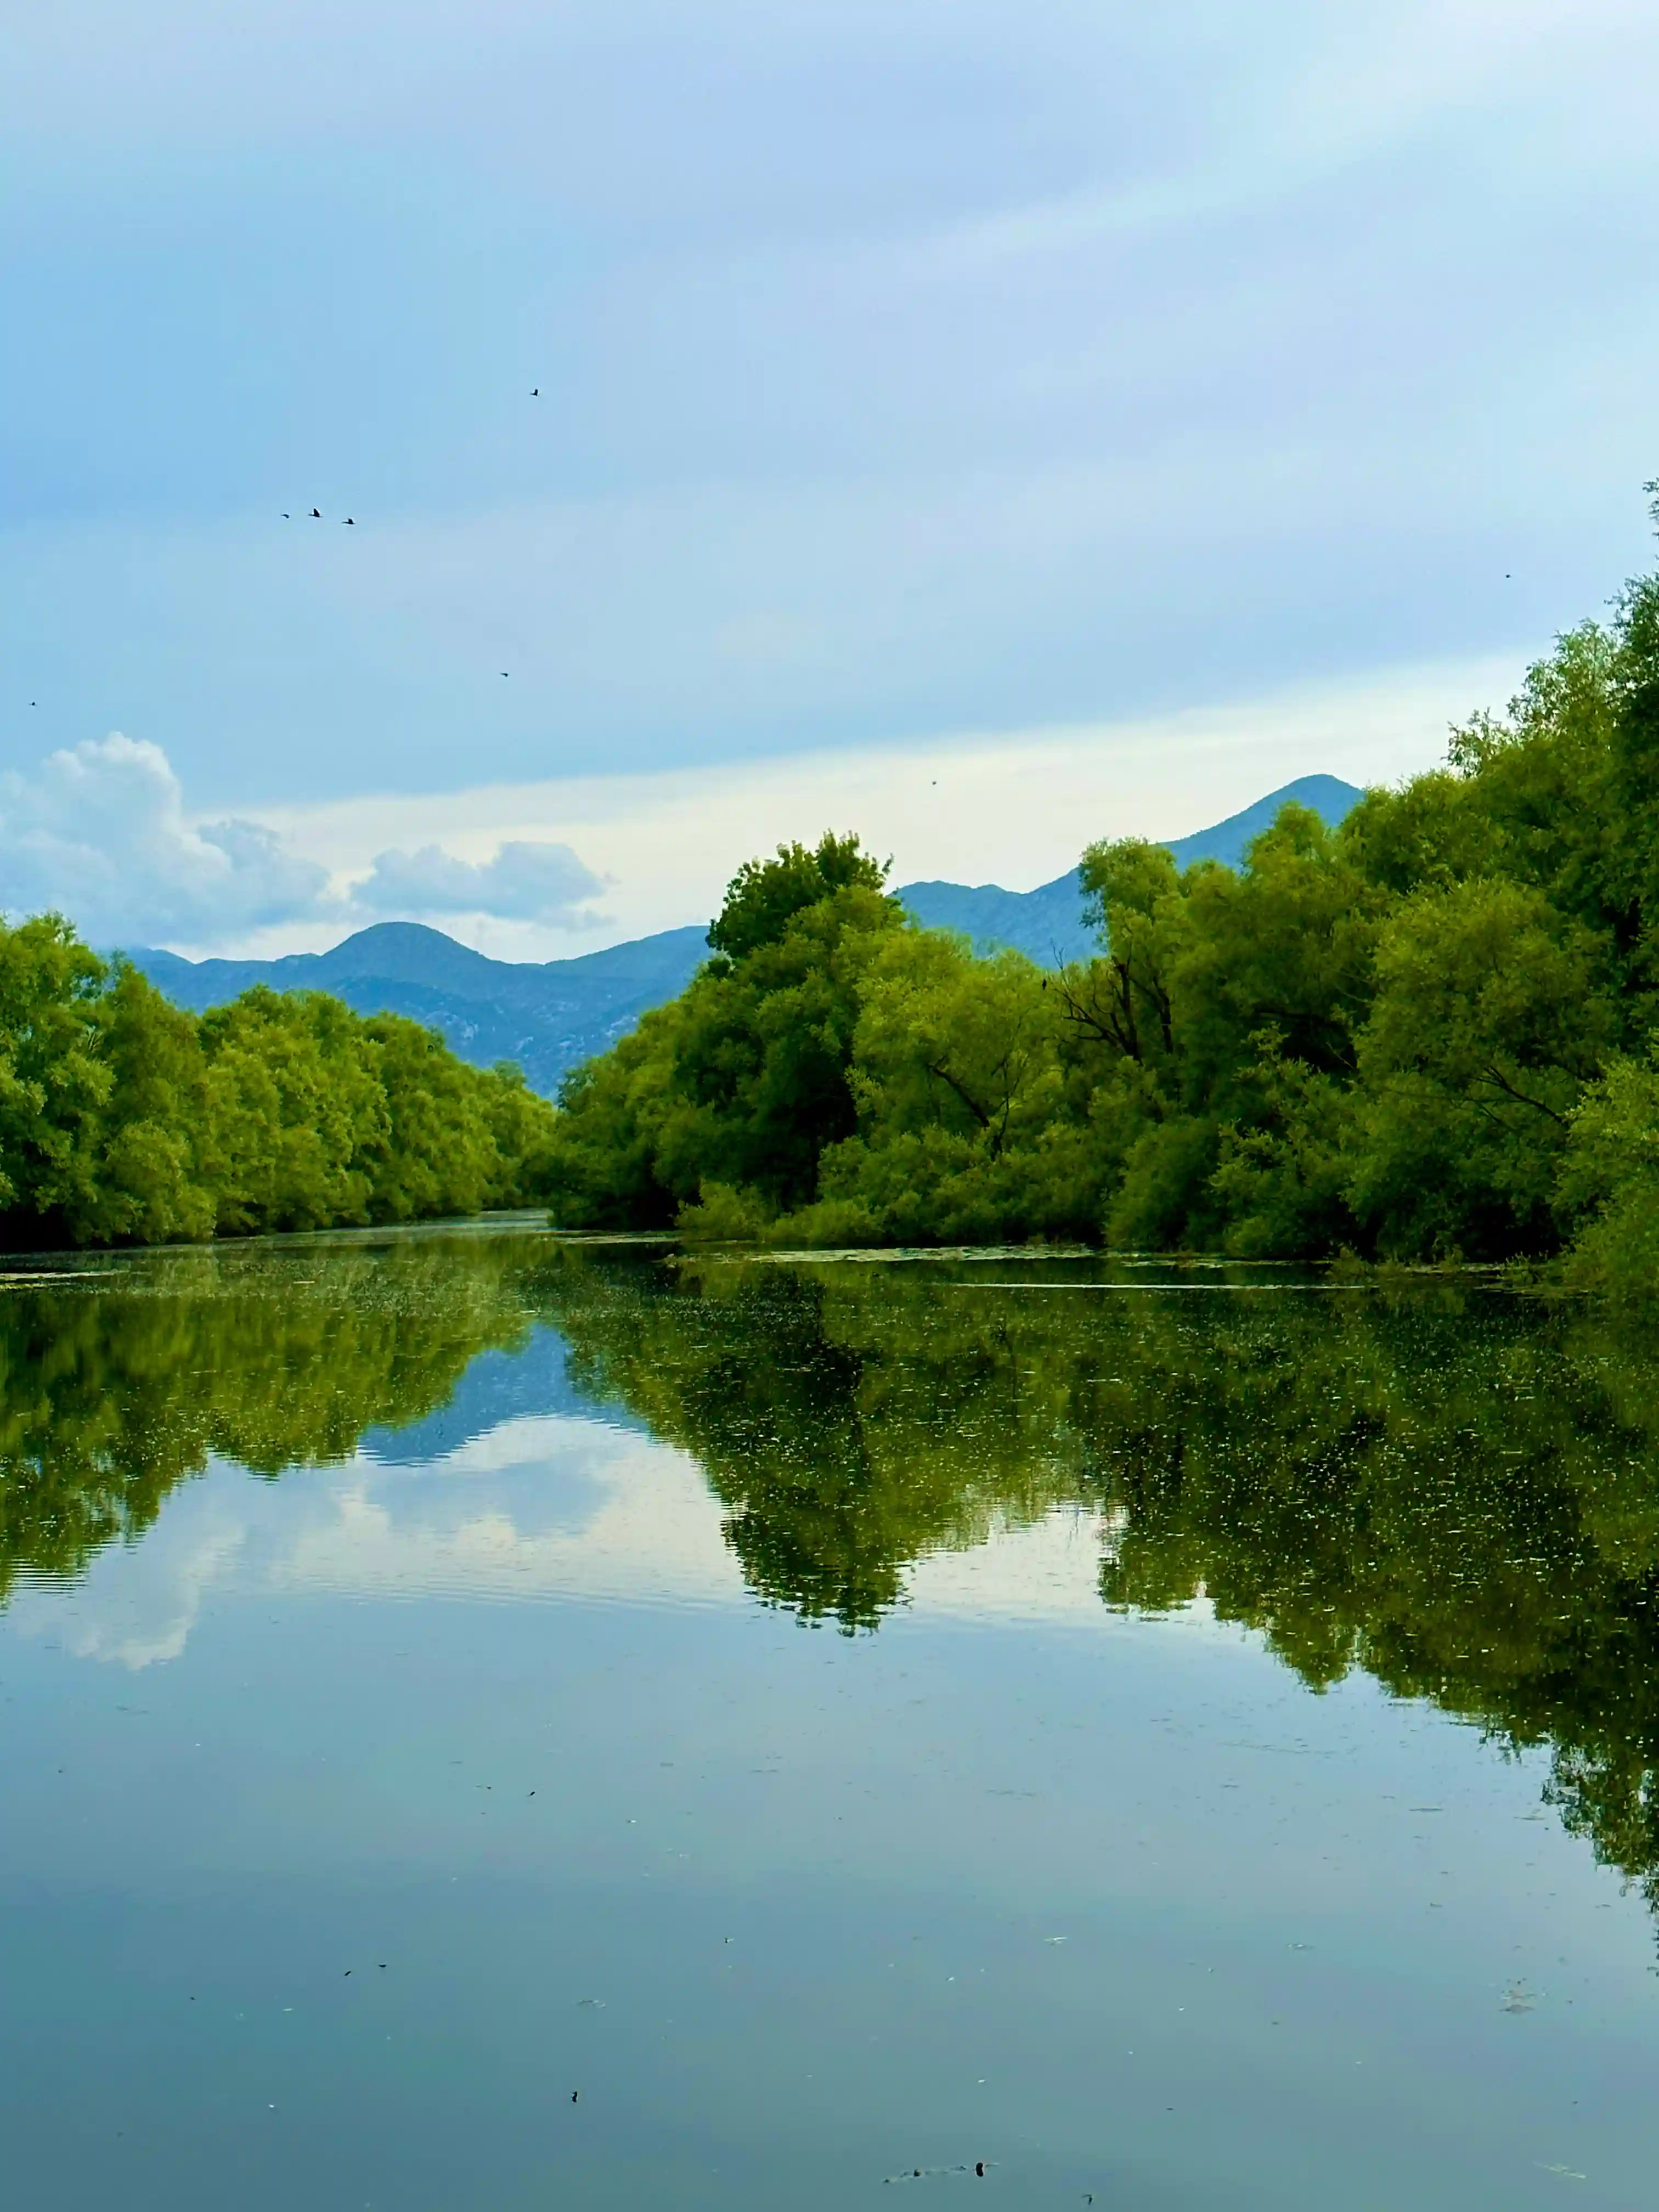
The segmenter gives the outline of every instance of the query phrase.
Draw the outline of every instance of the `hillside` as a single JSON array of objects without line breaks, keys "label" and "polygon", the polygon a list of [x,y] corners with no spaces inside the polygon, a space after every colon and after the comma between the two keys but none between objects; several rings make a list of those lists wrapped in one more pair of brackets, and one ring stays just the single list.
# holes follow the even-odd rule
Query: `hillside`
[{"label": "hillside", "polygon": [[[707,953],[704,927],[693,924],[591,953],[544,963],[514,963],[489,958],[422,924],[389,921],[362,930],[328,951],[265,961],[189,960],[161,950],[137,950],[129,957],[174,1003],[200,1012],[260,982],[279,990],[328,990],[360,1012],[392,1012],[435,1027],[459,1056],[479,1066],[514,1060],[533,1089],[552,1096],[563,1073],[613,1042],[647,1010],[679,993]],[[980,949],[1011,945],[1046,965],[1086,956],[1095,946],[1084,926],[1075,872],[1026,892],[927,881],[899,887],[898,896],[920,921],[971,935]],[[1170,844],[1181,864],[1207,857],[1236,865],[1248,843],[1289,799],[1310,806],[1328,822],[1339,821],[1361,793],[1334,776],[1300,778],[1218,824]]]},{"label": "hillside", "polygon": [[532,1088],[550,1096],[565,1070],[611,1044],[646,1012],[681,990],[708,952],[703,928],[696,924],[563,961],[520,964],[492,960],[421,924],[375,924],[321,955],[295,955],[272,961],[187,960],[166,951],[143,950],[130,957],[173,1002],[199,1012],[262,982],[279,990],[328,990],[362,1013],[392,1011],[438,1029],[458,1055],[479,1066],[515,1060]]},{"label": "hillside", "polygon": [[[1094,939],[1084,926],[1075,872],[1068,872],[1027,893],[1014,893],[995,885],[970,887],[946,882],[921,882],[902,887],[898,895],[916,918],[931,927],[952,929],[970,936],[981,951],[1003,945],[1013,946],[1044,965],[1085,957],[1095,950]],[[1270,824],[1282,805],[1293,801],[1309,807],[1329,823],[1339,822],[1362,793],[1357,787],[1331,775],[1306,776],[1279,788],[1219,823],[1169,844],[1181,866],[1203,858],[1237,866],[1250,840]]]}]

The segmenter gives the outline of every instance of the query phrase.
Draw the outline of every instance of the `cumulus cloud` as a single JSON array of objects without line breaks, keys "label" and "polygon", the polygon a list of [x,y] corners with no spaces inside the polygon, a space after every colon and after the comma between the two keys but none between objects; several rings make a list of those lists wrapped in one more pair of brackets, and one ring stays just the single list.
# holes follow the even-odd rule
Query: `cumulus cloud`
[{"label": "cumulus cloud", "polygon": [[330,878],[326,868],[289,850],[274,831],[242,819],[195,823],[186,815],[181,786],[161,747],[117,733],[52,753],[33,775],[10,771],[0,777],[0,900],[13,916],[52,908],[64,913],[97,945],[173,941],[206,943],[251,929],[316,918],[323,910]]},{"label": "cumulus cloud", "polygon": [[566,843],[550,842],[504,842],[489,862],[466,862],[433,843],[413,851],[384,850],[375,858],[369,875],[353,889],[354,903],[373,913],[411,915],[472,914],[570,927],[587,927],[597,918],[580,910],[602,890],[603,883]]},{"label": "cumulus cloud", "polygon": [[591,927],[599,918],[585,908],[604,884],[567,844],[553,842],[504,842],[489,861],[469,862],[434,844],[380,852],[366,877],[349,890],[337,886],[330,866],[297,848],[281,830],[240,817],[202,822],[188,813],[180,781],[161,746],[118,733],[51,754],[34,772],[0,774],[0,904],[12,919],[51,908],[65,914],[94,945],[216,947],[278,927],[344,930],[372,919],[467,915],[563,929]]}]

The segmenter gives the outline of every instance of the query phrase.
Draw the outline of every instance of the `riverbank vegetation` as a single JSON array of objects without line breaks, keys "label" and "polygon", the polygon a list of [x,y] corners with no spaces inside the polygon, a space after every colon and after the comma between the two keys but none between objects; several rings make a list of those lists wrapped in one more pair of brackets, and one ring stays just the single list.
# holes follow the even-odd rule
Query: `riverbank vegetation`
[{"label": "riverbank vegetation", "polygon": [[1207,1249],[1243,1256],[1500,1260],[1561,1255],[1583,1283],[1659,1287],[1659,575],[1626,586],[1607,623],[1588,623],[1559,640],[1504,715],[1480,714],[1454,734],[1445,766],[1393,790],[1371,790],[1338,829],[1288,805],[1236,870],[1206,860],[1180,871],[1165,849],[1131,839],[1091,846],[1079,879],[1102,947],[1093,960],[1051,970],[912,924],[854,837],[830,836],[742,870],[709,933],[714,955],[684,993],[567,1080],[551,1158],[556,1217],[568,1226],[652,1228],[814,1246],[1077,1238],[1119,1249]]},{"label": "riverbank vegetation", "polygon": [[100,961],[60,917],[46,915],[0,931],[0,1237],[9,1245],[143,1243],[425,1218],[534,1202],[544,1194],[554,1113],[511,1066],[481,1071],[459,1061],[436,1034],[398,1016],[363,1018],[323,994],[277,994],[262,987],[198,1018],[170,1005],[134,967]]}]

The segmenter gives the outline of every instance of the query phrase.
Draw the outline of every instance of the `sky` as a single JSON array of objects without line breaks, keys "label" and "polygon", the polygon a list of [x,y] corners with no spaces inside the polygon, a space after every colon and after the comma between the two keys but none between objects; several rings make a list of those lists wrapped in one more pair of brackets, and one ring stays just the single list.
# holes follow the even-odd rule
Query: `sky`
[{"label": "sky", "polygon": [[1438,760],[1449,720],[1501,700],[1527,662],[1652,558],[1642,483],[1659,473],[1659,13],[1648,0],[1169,0],[1164,7],[1002,0],[564,0],[57,1],[9,21],[0,109],[0,889],[8,913],[59,905],[96,940],[267,952],[325,944],[368,921],[406,915],[511,957],[551,958],[708,913],[746,853],[836,824],[894,855],[896,876],[1039,883],[1101,835],[1182,835],[1309,769],[1389,781]]}]

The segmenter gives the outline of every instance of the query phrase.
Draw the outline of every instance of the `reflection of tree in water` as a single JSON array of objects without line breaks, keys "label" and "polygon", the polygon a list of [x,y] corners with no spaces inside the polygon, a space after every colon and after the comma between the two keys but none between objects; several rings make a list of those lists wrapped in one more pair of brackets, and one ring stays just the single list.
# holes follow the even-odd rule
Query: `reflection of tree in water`
[{"label": "reflection of tree in water", "polygon": [[922,1553],[982,1542],[994,1518],[1029,1519],[1077,1486],[1075,1468],[1058,1480],[1048,1455],[1024,1437],[1022,1384],[1002,1331],[956,1359],[942,1359],[937,1304],[927,1286],[913,1284],[908,1298],[863,1300],[826,1287],[820,1270],[778,1266],[681,1267],[673,1289],[660,1272],[630,1269],[624,1278],[575,1261],[543,1285],[554,1316],[572,1342],[573,1375],[591,1396],[623,1401],[663,1437],[696,1455],[726,1511],[724,1529],[757,1595],[813,1621],[832,1618],[847,1632],[872,1627],[902,1598],[906,1569]]},{"label": "reflection of tree in water", "polygon": [[899,1599],[903,1566],[917,1548],[912,1525],[894,1526],[873,1477],[858,1406],[860,1357],[831,1343],[822,1326],[822,1286],[813,1279],[783,1270],[727,1270],[721,1296],[663,1296],[661,1279],[637,1281],[633,1296],[614,1294],[589,1280],[577,1315],[563,1296],[557,1300],[559,1322],[572,1334],[574,1378],[594,1397],[622,1399],[662,1437],[696,1455],[727,1511],[723,1528],[756,1592],[769,1601],[791,1606],[807,1620],[835,1617],[848,1628],[872,1625]]},{"label": "reflection of tree in water", "polygon": [[367,1427],[410,1424],[445,1403],[477,1352],[517,1344],[537,1318],[564,1329],[575,1380],[593,1399],[618,1401],[704,1467],[746,1577],[763,1599],[854,1632],[902,1602],[910,1564],[1070,1502],[1107,1510],[1115,1535],[1100,1573],[1107,1604],[1153,1612],[1206,1595],[1222,1617],[1249,1625],[1316,1690],[1361,1667],[1397,1696],[1429,1698],[1515,1746],[1548,1746],[1562,1817],[1659,1897],[1659,1352],[1589,1310],[1483,1294],[1034,1296],[982,1286],[976,1267],[684,1264],[673,1269],[508,1237],[426,1238],[367,1244],[230,1248],[119,1262],[118,1282],[9,1289],[0,1305],[0,1601],[19,1574],[73,1574],[99,1547],[147,1528],[172,1486],[218,1452],[262,1472],[347,1457]]},{"label": "reflection of tree in water", "polygon": [[305,1248],[237,1247],[146,1257],[118,1265],[116,1281],[10,1288],[0,1306],[0,1602],[20,1575],[70,1576],[106,1543],[138,1534],[155,1520],[168,1492],[217,1453],[273,1476],[287,1466],[344,1460],[373,1424],[406,1425],[444,1403],[477,1351],[520,1341],[529,1323],[514,1285],[524,1267],[507,1243],[426,1239]]},{"label": "reflection of tree in water", "polygon": [[1107,1601],[1140,1608],[1186,1601],[1202,1589],[1222,1616],[1249,1624],[1315,1688],[1361,1666],[1397,1696],[1428,1698],[1516,1746],[1549,1744],[1555,1766],[1552,1793],[1570,1825],[1659,1896],[1659,1644],[1653,1606],[1659,1577],[1659,1376],[1651,1350],[1596,1316],[1492,1297],[1431,1300],[1420,1296],[1389,1304],[1368,1298],[1323,1316],[1312,1301],[1274,1301],[1274,1314],[1223,1312],[1201,1327],[1149,1316],[1145,1345],[1164,1370],[1164,1401],[1155,1424],[1101,1439],[1103,1487],[1125,1510],[1118,1553],[1102,1571]]},{"label": "reflection of tree in water", "polygon": [[572,1340],[580,1377],[595,1395],[617,1397],[700,1460],[728,1511],[727,1532],[757,1591],[811,1618],[867,1627],[902,1597],[907,1565],[928,1549],[978,1542],[997,1521],[1019,1523],[1064,1501],[1116,1510],[1100,1586],[1109,1605],[1154,1612],[1206,1595],[1221,1617],[1249,1624],[1316,1690],[1361,1667],[1398,1696],[1428,1698],[1516,1746],[1549,1744],[1563,1817],[1659,1895],[1659,1359],[1595,1313],[1480,1292],[1135,1297],[1030,1294],[975,1288],[973,1269],[688,1266],[675,1289],[643,1270],[607,1286],[605,1270],[573,1261],[548,1277],[544,1294]]}]

